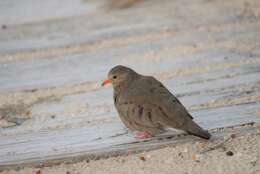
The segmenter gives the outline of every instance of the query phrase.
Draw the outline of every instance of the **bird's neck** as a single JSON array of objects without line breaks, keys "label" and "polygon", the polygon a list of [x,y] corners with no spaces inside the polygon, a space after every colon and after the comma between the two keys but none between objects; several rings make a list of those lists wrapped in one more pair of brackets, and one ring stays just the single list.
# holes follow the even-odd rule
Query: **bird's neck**
[{"label": "bird's neck", "polygon": [[119,85],[113,86],[114,96],[119,96],[121,95],[123,91],[128,90],[126,89],[131,88],[131,84],[132,85],[134,81],[138,79],[140,75],[136,73],[137,74],[132,75],[131,78],[132,79],[128,79],[120,83]]},{"label": "bird's neck", "polygon": [[113,96],[114,104],[116,107],[117,105],[120,101],[121,97],[122,99],[121,93],[122,95],[122,88],[119,86],[114,86],[113,92]]},{"label": "bird's neck", "polygon": [[114,96],[116,96],[120,95],[120,94],[126,86],[125,84],[120,84],[122,85],[118,85],[113,87],[114,89],[113,88]]}]

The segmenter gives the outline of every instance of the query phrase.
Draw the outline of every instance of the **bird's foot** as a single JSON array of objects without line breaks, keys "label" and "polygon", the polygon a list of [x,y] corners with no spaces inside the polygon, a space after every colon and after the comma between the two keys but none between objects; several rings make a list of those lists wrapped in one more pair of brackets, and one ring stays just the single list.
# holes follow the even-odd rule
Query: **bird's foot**
[{"label": "bird's foot", "polygon": [[144,139],[153,137],[150,133],[146,132],[137,132],[136,134],[136,138],[140,139]]}]

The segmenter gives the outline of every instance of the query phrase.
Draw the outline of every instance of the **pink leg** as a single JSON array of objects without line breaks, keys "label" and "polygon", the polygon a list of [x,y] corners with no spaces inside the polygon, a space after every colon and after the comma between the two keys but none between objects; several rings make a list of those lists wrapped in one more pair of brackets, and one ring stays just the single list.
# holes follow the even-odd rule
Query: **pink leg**
[{"label": "pink leg", "polygon": [[140,139],[144,139],[153,137],[150,133],[146,132],[137,132],[136,134],[136,138]]}]

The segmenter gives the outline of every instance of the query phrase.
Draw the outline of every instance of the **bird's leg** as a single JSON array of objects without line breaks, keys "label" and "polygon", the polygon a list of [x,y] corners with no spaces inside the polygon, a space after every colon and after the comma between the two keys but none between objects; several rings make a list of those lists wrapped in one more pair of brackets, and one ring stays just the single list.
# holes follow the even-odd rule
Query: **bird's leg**
[{"label": "bird's leg", "polygon": [[144,139],[153,137],[154,136],[147,132],[137,132],[136,134],[136,138],[140,139]]}]

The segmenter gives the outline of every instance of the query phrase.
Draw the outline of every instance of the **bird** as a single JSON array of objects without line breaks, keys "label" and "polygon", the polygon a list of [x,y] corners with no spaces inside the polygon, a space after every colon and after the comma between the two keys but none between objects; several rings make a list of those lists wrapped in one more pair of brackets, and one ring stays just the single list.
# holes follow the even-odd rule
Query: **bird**
[{"label": "bird", "polygon": [[139,74],[130,68],[122,65],[117,65],[111,69],[108,73],[107,79],[103,81],[102,86],[109,84],[112,84],[113,88],[113,98],[115,107],[121,120],[127,128],[133,131],[137,131],[136,137],[141,139],[150,138],[156,135],[164,132],[168,128],[172,128],[182,130],[192,135],[205,139],[210,139],[211,135],[210,133],[202,128],[196,123],[194,121],[191,115],[180,101],[158,80],[152,76],[147,76]]}]

